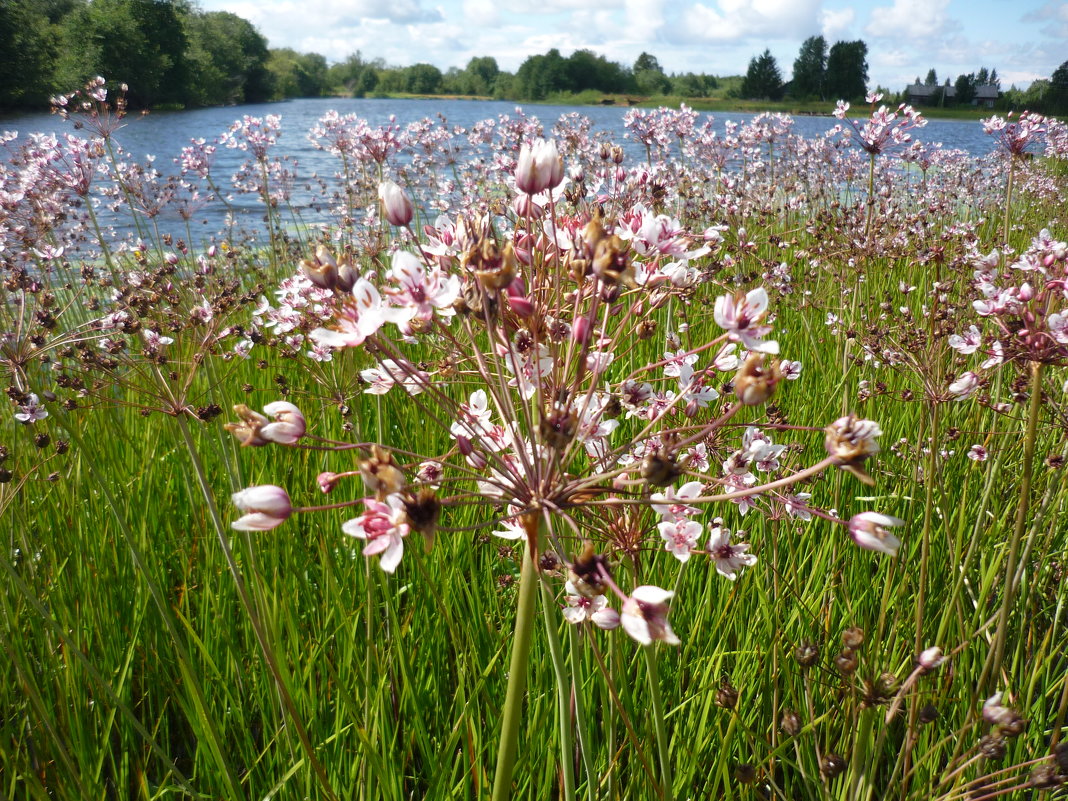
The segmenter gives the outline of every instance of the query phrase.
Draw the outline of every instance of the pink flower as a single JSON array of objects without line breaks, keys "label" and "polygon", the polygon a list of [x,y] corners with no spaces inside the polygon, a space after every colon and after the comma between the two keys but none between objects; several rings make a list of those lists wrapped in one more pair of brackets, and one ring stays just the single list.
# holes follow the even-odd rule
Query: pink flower
[{"label": "pink flower", "polygon": [[848,526],[850,534],[857,545],[864,549],[880,551],[890,556],[896,556],[901,541],[886,529],[904,524],[902,520],[886,515],[870,511],[857,514],[849,522]]},{"label": "pink flower", "polygon": [[979,388],[979,379],[973,372],[967,371],[950,384],[948,388],[949,393],[957,400],[964,400],[971,396]]},{"label": "pink flower", "polygon": [[966,454],[969,459],[979,462],[986,461],[988,457],[988,452],[986,448],[978,444],[973,444]]},{"label": "pink flower", "polygon": [[621,625],[630,637],[643,645],[649,645],[656,639],[676,646],[681,643],[671,628],[667,618],[668,607],[667,602],[675,593],[650,585],[643,585],[636,588],[630,597],[625,600],[620,618]]},{"label": "pink flower", "polygon": [[401,560],[404,551],[403,538],[408,535],[410,528],[407,522],[407,516],[403,502],[398,494],[390,494],[383,503],[373,498],[364,499],[367,510],[357,518],[345,522],[342,526],[343,533],[368,541],[362,552],[365,556],[380,555],[380,568],[388,573],[394,573]]},{"label": "pink flower", "polygon": [[[733,582],[737,576],[737,571],[744,567],[754,566],[758,560],[754,554],[746,553],[750,547],[748,543],[730,544],[731,531],[722,525],[722,521],[717,518],[717,525],[711,529],[711,535],[708,545],[709,554],[715,560],[717,572]],[[739,532],[743,537],[745,532]]]},{"label": "pink flower", "polygon": [[546,141],[538,137],[532,145],[524,143],[521,148],[515,171],[516,188],[529,195],[535,195],[559,185],[564,177],[563,161],[560,157],[554,140]]},{"label": "pink flower", "polygon": [[681,563],[685,563],[690,557],[692,549],[696,547],[698,539],[702,533],[703,527],[700,522],[689,520],[676,520],[678,521],[662,522],[657,526],[660,533],[665,542],[665,549],[676,557]]},{"label": "pink flower", "polygon": [[565,599],[566,605],[561,612],[569,623],[576,625],[589,621],[601,628],[608,630],[616,628],[620,625],[620,614],[608,606],[607,598],[603,595],[597,595],[591,599],[581,595],[573,583],[569,579],[565,586],[566,594]]},{"label": "pink flower", "polygon": [[761,338],[771,331],[771,326],[759,324],[766,314],[769,303],[767,292],[761,286],[748,292],[744,297],[722,296],[716,299],[713,315],[717,324],[729,332],[730,339],[741,343],[750,350],[771,354],[777,354],[779,350],[778,343],[772,340],[765,341]]},{"label": "pink flower", "polygon": [[305,419],[298,407],[291,403],[284,401],[277,401],[266,405],[263,409],[264,413],[275,421],[263,425],[259,430],[259,436],[265,440],[281,444],[293,444],[304,436],[306,428]]},{"label": "pink flower", "polygon": [[378,193],[382,206],[384,216],[390,224],[399,227],[407,227],[413,218],[414,212],[412,204],[403,189],[392,180],[385,180],[379,184]]},{"label": "pink flower", "polygon": [[271,530],[286,521],[292,512],[292,506],[289,496],[283,488],[273,485],[260,485],[247,488],[232,494],[232,502],[245,514],[231,524],[233,529],[241,531],[262,531]]},{"label": "pink flower", "polygon": [[379,292],[370,282],[363,278],[359,278],[353,287],[351,297],[344,300],[342,310],[333,323],[333,328],[318,328],[312,331],[309,336],[318,345],[336,348],[355,347],[361,345],[368,337],[373,335],[387,322],[395,322],[400,319],[399,310],[385,305]]},{"label": "pink flower", "polygon": [[47,410],[41,406],[37,395],[30,393],[27,403],[19,405],[19,411],[14,414],[15,420],[25,424],[31,424],[37,421],[47,418],[48,414]]}]

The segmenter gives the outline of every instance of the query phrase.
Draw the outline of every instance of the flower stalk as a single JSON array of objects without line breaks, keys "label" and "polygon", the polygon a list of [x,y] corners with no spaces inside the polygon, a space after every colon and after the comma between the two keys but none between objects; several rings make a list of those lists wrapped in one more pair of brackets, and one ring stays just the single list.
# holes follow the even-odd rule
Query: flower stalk
[{"label": "flower stalk", "polygon": [[537,515],[526,515],[521,522],[527,534],[527,543],[523,550],[516,617],[506,694],[502,714],[501,732],[493,784],[492,801],[505,801],[512,797],[512,780],[516,757],[523,702],[525,695],[529,656],[534,624],[534,611],[538,582],[535,555],[537,539],[540,527]]}]

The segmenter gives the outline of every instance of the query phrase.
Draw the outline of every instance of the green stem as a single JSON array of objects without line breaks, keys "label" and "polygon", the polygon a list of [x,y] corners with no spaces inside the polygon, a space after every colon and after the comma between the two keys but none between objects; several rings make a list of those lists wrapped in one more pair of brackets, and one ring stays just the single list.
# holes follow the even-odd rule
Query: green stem
[{"label": "green stem", "polygon": [[561,765],[563,776],[563,796],[566,801],[575,801],[574,753],[570,721],[570,682],[567,674],[558,630],[559,618],[559,610],[551,592],[542,577],[539,577],[542,600],[542,614],[546,630],[557,690],[559,735],[560,739]]},{"label": "green stem", "polygon": [[569,647],[571,666],[572,684],[575,702],[576,727],[578,736],[579,746],[587,781],[587,797],[594,798],[596,793],[597,786],[595,778],[595,771],[592,759],[592,746],[590,740],[586,714],[586,705],[582,690],[582,679],[581,660],[579,650],[579,634],[577,627],[571,626],[569,633]]},{"label": "green stem", "polygon": [[1031,395],[1025,436],[1019,498],[1006,568],[1003,598],[992,655],[984,668],[982,685],[989,679],[995,686],[1002,665],[1008,632],[1009,619],[1015,591],[1015,579],[1020,546],[1027,523],[1039,413],[1041,409],[1042,389],[1042,366],[1040,362],[1031,362]]},{"label": "green stem", "polygon": [[673,778],[663,704],[660,691],[655,648],[655,643],[643,648],[645,656],[656,736],[662,783],[668,798],[672,798],[673,786]]},{"label": "green stem", "polygon": [[281,665],[271,645],[264,622],[260,617],[248,592],[232,550],[209,484],[204,466],[184,415],[179,413],[177,419],[184,443],[191,459],[198,484],[205,501],[222,550],[242,605],[246,613],[288,716],[293,726],[310,765],[315,773],[325,797],[333,801],[337,799],[324,769],[316,754],[288,687]]},{"label": "green stem", "polygon": [[[533,627],[534,609],[538,584],[532,549],[529,545],[523,551],[516,619],[506,695],[502,716],[502,726],[493,786],[492,801],[505,801],[511,797],[513,772],[517,748],[523,700],[525,694],[528,663]],[[528,538],[532,528],[537,531],[537,522],[528,528]]]}]

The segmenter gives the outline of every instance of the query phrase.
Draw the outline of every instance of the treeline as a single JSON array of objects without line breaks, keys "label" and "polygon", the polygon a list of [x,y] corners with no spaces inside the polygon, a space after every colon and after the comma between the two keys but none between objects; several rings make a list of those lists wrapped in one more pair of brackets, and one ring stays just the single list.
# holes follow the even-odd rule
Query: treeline
[{"label": "treeline", "polygon": [[[128,102],[135,107],[191,107],[346,93],[359,97],[376,94],[469,95],[515,100],[543,100],[552,96],[586,92],[647,96],[708,97],[722,87],[716,77],[702,73],[668,74],[652,54],[642,53],[631,66],[615,62],[588,50],[577,50],[566,57],[556,49],[526,58],[514,74],[500,69],[494,57],[473,57],[465,67],[443,71],[428,62],[396,67],[358,52],[331,66],[323,55],[272,48],[250,22],[230,12],[204,12],[191,0],[0,0],[0,108],[47,107],[51,95],[74,90],[96,75],[129,84]],[[862,41],[839,41],[829,46],[824,36],[811,36],[801,46],[788,82],[768,49],[751,60],[743,80],[723,79],[732,96],[740,99],[817,101],[862,100],[868,82],[867,45]],[[1051,114],[1068,114],[1068,65],[1065,61],[1048,80],[1036,80],[1026,91],[1013,88],[999,93],[995,108],[1025,108]],[[941,105],[973,103],[989,85],[999,85],[996,70],[981,69],[940,86],[933,68],[923,84],[934,87],[917,102]],[[912,100],[907,91],[896,93],[882,89],[886,102]]]},{"label": "treeline", "polygon": [[323,55],[272,48],[250,22],[230,12],[204,12],[191,0],[0,0],[0,108],[47,107],[50,96],[76,89],[96,75],[128,84],[128,101],[132,107],[184,107],[254,102],[340,93],[358,96],[393,93],[473,95],[520,100],[541,100],[555,94],[594,91],[607,93],[707,97],[719,84],[714,76],[696,73],[666,74],[655,57],[645,52],[631,65],[618,64],[588,50],[578,50],[565,57],[556,49],[526,59],[515,74],[501,70],[493,57],[472,58],[465,68],[443,71],[428,63],[392,67],[380,59],[367,60],[358,52],[331,66]]},{"label": "treeline", "polygon": [[463,69],[453,68],[443,73],[431,64],[417,64],[405,67],[389,67],[381,60],[365,61],[359,52],[328,70],[326,80],[330,89],[360,96],[377,93],[399,93],[469,95],[521,100],[543,100],[552,95],[590,91],[613,94],[672,95],[683,97],[706,97],[719,86],[715,76],[694,73],[666,74],[655,57],[643,52],[630,67],[610,60],[589,50],[577,50],[565,57],[555,47],[546,53],[528,57],[514,74],[501,70],[493,57],[472,58]]},{"label": "treeline", "polygon": [[741,85],[734,95],[743,99],[780,100],[787,96],[797,100],[808,101],[812,100],[833,101],[840,99],[852,101],[860,99],[866,94],[868,81],[867,46],[862,40],[837,42],[829,48],[824,36],[812,36],[804,41],[794,62],[792,79],[788,82],[784,80],[776,60],[768,49],[751,60]]}]

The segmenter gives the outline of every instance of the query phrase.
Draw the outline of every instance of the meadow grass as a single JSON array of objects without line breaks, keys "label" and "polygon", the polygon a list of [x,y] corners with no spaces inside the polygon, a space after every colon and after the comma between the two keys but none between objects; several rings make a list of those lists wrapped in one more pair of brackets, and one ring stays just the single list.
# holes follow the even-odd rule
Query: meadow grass
[{"label": "meadow grass", "polygon": [[[685,211],[694,229],[726,218],[756,245],[739,249],[682,303],[655,311],[662,331],[688,322],[687,342],[701,343],[720,333],[705,310],[722,286],[748,286],[787,257],[793,289],[776,294],[776,333],[789,357],[805,364],[801,381],[782,383],[770,407],[745,408],[733,422],[811,427],[777,434],[820,452],[823,426],[849,409],[881,422],[883,449],[869,464],[873,488],[840,471],[820,474],[803,488],[843,520],[873,507],[906,520],[897,557],[861,550],[828,521],[751,513],[741,519],[729,503],[703,511],[745,530],[759,561],[730,583],[704,558],[680,565],[652,534],[643,547],[640,582],[676,589],[670,615],[681,646],[653,645],[673,782],[664,789],[643,648],[617,632],[571,626],[554,613],[534,629],[512,796],[522,799],[566,797],[559,740],[580,716],[568,755],[577,798],[949,799],[1027,793],[1029,766],[1005,773],[1014,781],[983,790],[970,783],[983,774],[1045,758],[1063,737],[1068,696],[1064,562],[1068,547],[1064,372],[1058,364],[1045,371],[1034,445],[1035,463],[1002,662],[989,673],[1020,493],[1030,393],[1010,369],[995,374],[980,398],[949,402],[943,390],[964,364],[942,336],[959,330],[971,296],[965,244],[1001,245],[1001,209],[952,203],[927,211],[927,251],[859,244],[865,207],[833,200],[822,208],[755,207],[747,213]],[[230,532],[229,493],[257,484],[287,485],[296,503],[312,503],[316,473],[356,469],[353,455],[284,448],[242,448],[222,428],[218,410],[243,402],[256,410],[281,397],[298,405],[318,436],[387,442],[400,451],[441,454],[451,443],[403,394],[368,395],[357,373],[374,363],[365,351],[347,351],[320,365],[282,347],[258,347],[247,361],[181,336],[164,365],[130,350],[132,363],[105,373],[73,410],[45,398],[49,416],[29,426],[3,421],[6,481],[0,485],[0,513],[7,551],[0,563],[0,793],[11,799],[216,798],[471,799],[489,797],[506,691],[522,546],[490,536],[476,506],[451,509],[431,549],[413,534],[398,572],[386,576],[340,529],[346,510],[298,516],[271,532]],[[231,307],[229,325],[248,325],[251,300],[286,278],[311,244],[296,242],[274,258],[251,249],[226,264],[247,300]],[[1060,201],[1027,194],[1012,207],[1010,244],[1022,252],[1041,227],[1065,232]],[[75,264],[50,272],[57,297],[77,298],[62,320],[71,331],[96,318]],[[1019,735],[991,742],[981,705],[998,690],[1023,721]],[[15,358],[5,351],[10,374],[44,393],[48,364]],[[660,336],[637,343],[618,367],[625,371],[663,357]],[[938,645],[949,659],[903,688],[923,648]],[[568,681],[560,708],[549,634],[556,629]],[[875,364],[880,348],[899,350],[912,359],[893,367]],[[4,297],[10,327],[26,295],[9,286]],[[986,462],[965,458],[973,443],[989,449]],[[122,275],[144,266],[123,256],[116,267]],[[792,467],[805,459],[799,447],[782,456]],[[712,442],[721,461],[732,446]],[[989,760],[977,757],[984,734]]]}]

